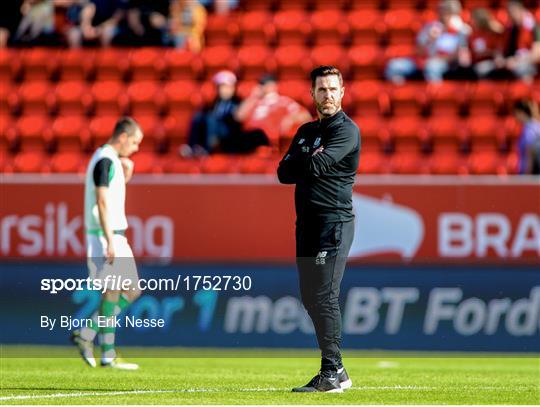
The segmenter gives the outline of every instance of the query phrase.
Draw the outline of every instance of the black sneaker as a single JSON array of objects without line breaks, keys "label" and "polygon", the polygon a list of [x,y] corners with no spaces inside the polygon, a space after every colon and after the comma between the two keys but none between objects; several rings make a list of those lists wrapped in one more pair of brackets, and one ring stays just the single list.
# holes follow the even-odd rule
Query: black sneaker
[{"label": "black sneaker", "polygon": [[345,369],[346,368],[342,368],[337,370],[338,374],[340,386],[343,389],[348,389],[352,387],[352,381],[349,377]]},{"label": "black sneaker", "polygon": [[318,392],[339,393],[344,392],[340,385],[339,377],[337,373],[321,375],[320,373],[304,386],[295,388],[292,389],[292,392]]}]

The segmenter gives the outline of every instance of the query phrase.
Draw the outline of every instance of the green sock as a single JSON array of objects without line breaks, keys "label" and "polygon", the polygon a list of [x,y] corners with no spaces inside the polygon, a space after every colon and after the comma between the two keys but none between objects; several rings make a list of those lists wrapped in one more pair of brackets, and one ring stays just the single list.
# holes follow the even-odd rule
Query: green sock
[{"label": "green sock", "polygon": [[125,294],[121,294],[119,297],[119,299],[116,305],[115,312],[117,313],[114,315],[119,315],[126,307],[130,305],[131,302],[130,302]]},{"label": "green sock", "polygon": [[[99,330],[98,321],[99,309],[92,314],[91,321],[87,327],[81,328],[80,334],[82,339],[89,341],[93,341]],[[115,315],[118,315],[131,303],[125,295],[126,294],[121,294],[115,308]]]},{"label": "green sock", "polygon": [[116,357],[114,342],[115,344],[115,329],[114,322],[115,310],[117,303],[111,301],[103,300],[101,304],[100,312],[100,316],[104,317],[108,324],[106,324],[102,317],[101,324],[103,325],[100,329],[101,335],[100,339],[102,354],[102,358],[113,359]]}]

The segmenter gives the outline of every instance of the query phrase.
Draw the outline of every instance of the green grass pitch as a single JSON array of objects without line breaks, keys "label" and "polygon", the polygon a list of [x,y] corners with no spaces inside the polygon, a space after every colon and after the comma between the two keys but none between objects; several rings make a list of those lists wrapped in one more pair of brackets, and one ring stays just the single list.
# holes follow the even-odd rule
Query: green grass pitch
[{"label": "green grass pitch", "polygon": [[0,404],[251,404],[540,404],[540,360],[537,355],[469,354],[440,353],[344,352],[345,365],[353,381],[353,388],[341,394],[294,394],[289,391],[291,387],[304,384],[317,372],[319,361],[315,352],[309,351],[230,350],[134,349],[124,350],[123,355],[140,364],[140,370],[128,372],[86,367],[72,348],[46,347],[18,347],[2,346]]}]

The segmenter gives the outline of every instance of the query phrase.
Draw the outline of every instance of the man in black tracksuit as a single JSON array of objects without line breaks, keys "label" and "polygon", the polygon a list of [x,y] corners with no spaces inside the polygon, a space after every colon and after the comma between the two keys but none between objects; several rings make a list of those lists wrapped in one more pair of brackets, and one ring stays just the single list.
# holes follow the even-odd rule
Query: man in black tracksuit
[{"label": "man in black tracksuit", "polygon": [[340,351],[341,335],[341,315],[339,305],[339,290],[354,233],[354,215],[352,209],[352,190],[359,161],[360,139],[358,126],[341,110],[341,101],[344,91],[341,74],[335,67],[323,66],[313,70],[311,74],[312,86],[311,93],[318,112],[319,120],[307,123],[299,128],[286,154],[278,166],[278,179],[285,184],[295,184],[296,230],[296,253],[302,301],[313,321],[322,358],[320,373],[306,385],[292,390],[296,392],[342,392],[344,388],[350,388],[352,383],[343,367]]}]

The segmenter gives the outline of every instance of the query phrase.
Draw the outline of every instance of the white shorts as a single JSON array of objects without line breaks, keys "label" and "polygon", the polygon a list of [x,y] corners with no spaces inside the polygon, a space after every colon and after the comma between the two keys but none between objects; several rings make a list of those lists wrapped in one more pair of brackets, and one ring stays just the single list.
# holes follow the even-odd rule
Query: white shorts
[{"label": "white shorts", "polygon": [[113,265],[106,263],[106,254],[107,242],[104,236],[90,234],[86,234],[87,250],[87,264],[90,278],[105,281],[107,276],[116,276],[123,281],[130,279],[133,287],[138,281],[138,274],[136,265],[132,250],[125,236],[118,234],[113,234],[113,241],[115,256]]}]

